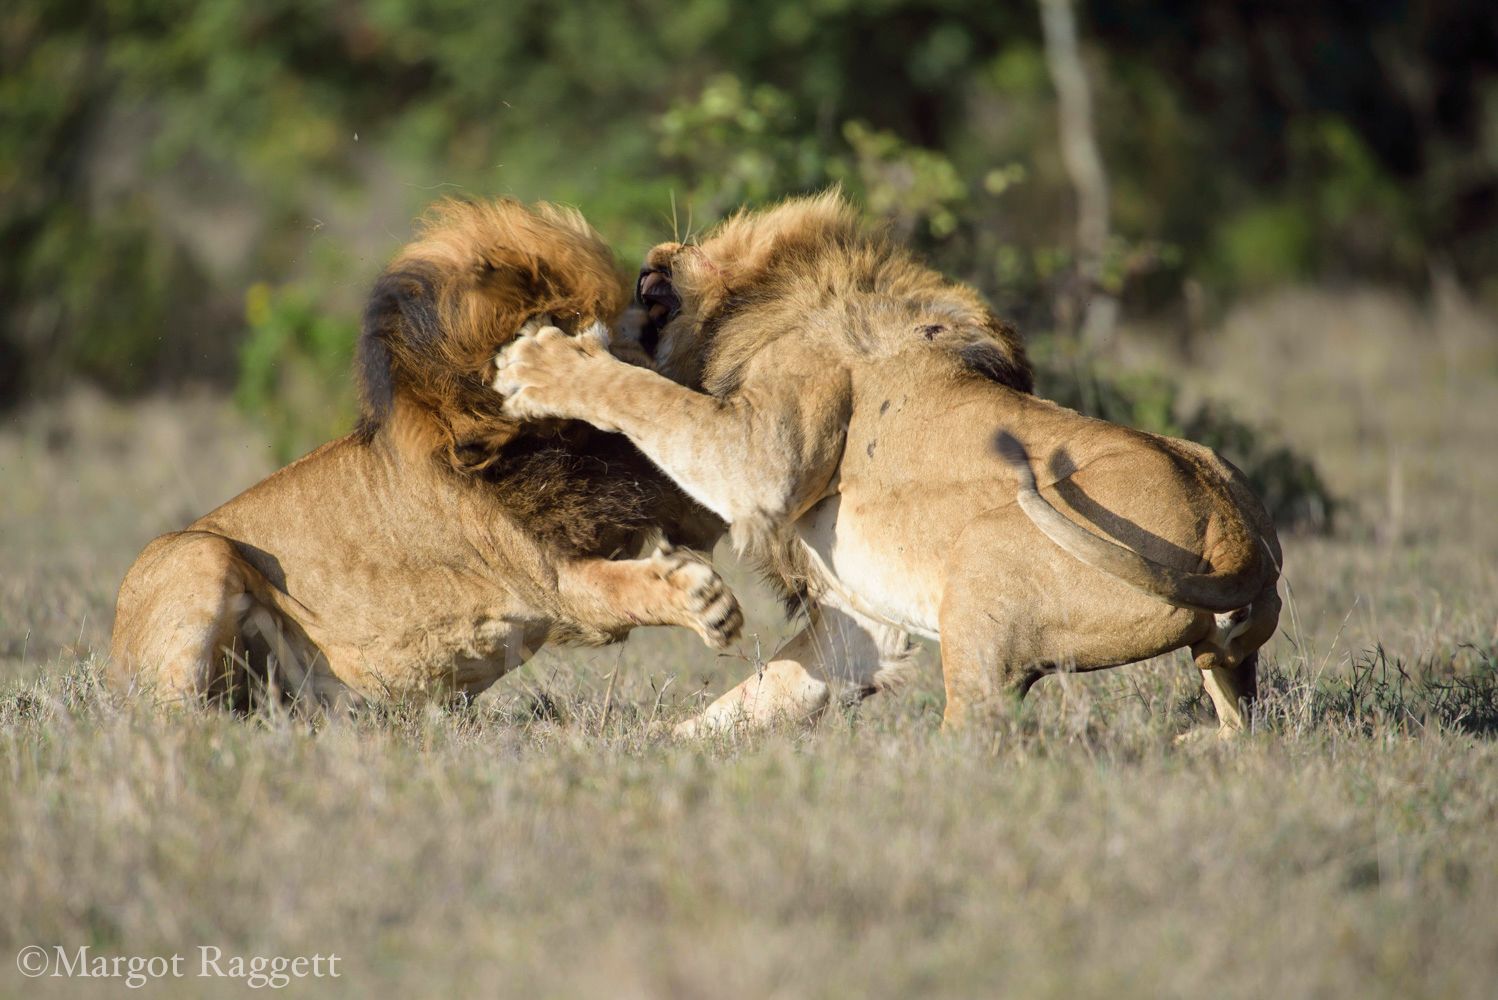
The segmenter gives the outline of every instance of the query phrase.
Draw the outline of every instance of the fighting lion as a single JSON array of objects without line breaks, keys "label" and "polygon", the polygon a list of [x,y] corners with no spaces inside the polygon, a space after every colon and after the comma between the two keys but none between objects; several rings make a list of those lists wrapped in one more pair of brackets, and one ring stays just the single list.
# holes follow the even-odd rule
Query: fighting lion
[{"label": "fighting lion", "polygon": [[598,645],[620,639],[637,625],[685,625],[714,647],[726,646],[743,621],[735,598],[706,560],[678,544],[710,547],[722,526],[671,484],[624,439],[586,426],[508,416],[491,390],[495,353],[520,327],[541,317],[572,331],[614,320],[628,295],[607,247],[575,211],[505,200],[487,203],[446,202],[432,210],[418,239],[401,252],[373,286],[356,352],[362,412],[355,432],[312,452],[185,528],[152,541],[128,571],[118,597],[109,674],[116,687],[145,689],[159,704],[225,699],[242,706],[252,688],[328,709],[376,700],[478,693],[549,641]]},{"label": "fighting lion", "polygon": [[842,198],[830,193],[728,219],[698,245],[664,244],[650,251],[636,291],[650,318],[644,339],[658,372],[620,364],[597,338],[570,338],[552,328],[526,334],[503,352],[495,384],[506,412],[526,419],[569,418],[623,433],[687,492],[729,524],[734,542],[812,606],[807,626],[768,667],[776,687],[755,676],[708,708],[687,730],[760,722],[800,711],[811,685],[836,677],[855,699],[898,681],[914,635],[939,640],[946,693],[945,726],[955,726],[1020,698],[1047,672],[1111,668],[1187,646],[1200,669],[1225,737],[1244,729],[1256,690],[1256,653],[1277,627],[1280,554],[1273,523],[1236,468],[1205,447],[1088,418],[1036,397],[1020,340],[970,289],[944,279],[862,224]]}]

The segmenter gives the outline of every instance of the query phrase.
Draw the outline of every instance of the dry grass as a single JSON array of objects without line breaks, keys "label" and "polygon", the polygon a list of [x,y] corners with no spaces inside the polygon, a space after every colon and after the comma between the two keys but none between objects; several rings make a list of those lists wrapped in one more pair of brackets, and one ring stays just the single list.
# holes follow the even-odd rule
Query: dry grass
[{"label": "dry grass", "polygon": [[[1426,314],[1385,296],[1299,294],[1265,301],[1231,315],[1192,379],[1282,427],[1356,506],[1336,538],[1286,540],[1294,612],[1271,649],[1263,730],[1237,747],[1176,750],[1170,738],[1202,710],[1183,658],[1042,684],[1027,711],[995,733],[949,738],[939,734],[940,682],[930,665],[911,690],[814,729],[729,743],[678,745],[646,735],[647,719],[682,715],[746,664],[714,661],[692,638],[657,632],[603,652],[543,655],[462,714],[401,707],[317,732],[283,717],[240,720],[214,713],[163,723],[96,690],[93,655],[105,647],[114,586],[148,536],[181,523],[267,471],[268,450],[210,399],[119,408],[86,395],[23,417],[0,440],[0,868],[0,994],[89,995],[119,992],[119,983],[20,978],[10,956],[30,942],[144,956],[219,946],[228,954],[340,954],[342,979],[293,984],[294,993],[433,995],[478,991],[522,996],[1165,995],[1487,996],[1498,970],[1498,748],[1498,531],[1489,499],[1498,492],[1498,333],[1455,303]],[[748,581],[752,629],[767,651],[783,627]],[[151,983],[147,995],[195,996],[234,984],[190,978]],[[607,719],[604,691],[619,671]]]}]

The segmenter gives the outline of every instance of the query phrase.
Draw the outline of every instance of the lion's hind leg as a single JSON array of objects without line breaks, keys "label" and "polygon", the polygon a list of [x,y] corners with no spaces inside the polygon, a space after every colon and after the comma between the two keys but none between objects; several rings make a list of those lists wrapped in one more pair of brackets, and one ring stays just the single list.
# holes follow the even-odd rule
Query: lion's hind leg
[{"label": "lion's hind leg", "polygon": [[1229,740],[1251,728],[1253,706],[1257,696],[1257,672],[1258,650],[1272,635],[1278,623],[1280,601],[1273,582],[1259,594],[1251,605],[1232,613],[1217,615],[1210,635],[1191,648],[1196,666],[1201,670],[1204,687],[1212,701],[1218,718],[1218,737]]},{"label": "lion's hind leg", "polygon": [[1234,664],[1218,649],[1207,649],[1197,652],[1200,647],[1193,647],[1195,663],[1202,673],[1203,685],[1213,704],[1218,720],[1218,737],[1229,740],[1250,728],[1253,705],[1257,695],[1257,651]]},{"label": "lion's hind leg", "polygon": [[1003,642],[993,640],[981,631],[974,639],[948,624],[944,615],[942,638],[941,662],[946,698],[942,726],[944,730],[955,731],[973,725],[989,724],[1015,710],[1036,682],[1048,672],[1048,667],[1027,659],[1016,659],[1005,654]]},{"label": "lion's hind leg", "polygon": [[190,531],[163,536],[151,543],[128,572],[120,593],[112,637],[110,678],[115,688],[144,691],[159,707],[218,698],[240,699],[245,691],[245,621],[257,605],[248,575],[256,573],[223,537],[206,532]]}]

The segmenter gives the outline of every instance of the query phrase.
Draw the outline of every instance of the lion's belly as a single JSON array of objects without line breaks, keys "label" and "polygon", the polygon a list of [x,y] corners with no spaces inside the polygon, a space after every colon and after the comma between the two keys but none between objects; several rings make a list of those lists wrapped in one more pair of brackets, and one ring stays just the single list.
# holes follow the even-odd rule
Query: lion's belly
[{"label": "lion's belly", "polygon": [[327,663],[319,665],[329,678],[347,686],[363,698],[383,701],[404,698],[422,698],[449,693],[478,694],[507,673],[524,664],[545,641],[546,625],[483,617],[475,622],[443,623],[405,634],[388,634],[358,646],[328,647]]},{"label": "lion's belly", "polygon": [[813,508],[797,524],[798,536],[828,601],[930,639],[939,639],[938,620],[942,594],[941,566],[930,549],[909,546],[901,537],[906,534],[865,517],[856,503],[849,503],[841,496],[830,497]]}]

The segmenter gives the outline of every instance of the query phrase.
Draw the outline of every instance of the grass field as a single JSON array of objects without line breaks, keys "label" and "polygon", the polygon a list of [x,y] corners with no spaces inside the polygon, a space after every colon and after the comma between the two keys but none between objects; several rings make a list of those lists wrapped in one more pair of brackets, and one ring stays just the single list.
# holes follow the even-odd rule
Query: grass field
[{"label": "grass field", "polygon": [[[143,996],[242,992],[233,979],[198,979],[200,945],[243,956],[339,955],[339,977],[292,982],[297,995],[702,997],[904,996],[1492,996],[1498,962],[1498,329],[1450,295],[1423,309],[1371,291],[1270,296],[1231,313],[1189,369],[1189,381],[1312,454],[1347,505],[1334,536],[1285,538],[1287,613],[1267,653],[1260,730],[1236,745],[1175,748],[1172,738],[1207,712],[1183,655],[1098,676],[1046,679],[1021,715],[993,733],[940,734],[941,682],[932,656],[911,688],[805,731],[685,745],[646,735],[650,719],[682,717],[771,649],[786,627],[746,573],[734,571],[752,615],[742,657],[715,659],[690,636],[656,632],[604,651],[546,652],[462,713],[402,707],[315,732],[290,719],[206,714],[165,723],[100,694],[94,680],[122,571],[150,536],[185,522],[269,471],[268,447],[219,401],[204,397],[119,406],[82,392],[13,419],[0,434],[0,858],[0,995],[118,995],[124,981],[22,977],[12,957],[28,944],[127,956],[185,956],[184,976],[147,983]],[[1180,365],[1126,337],[1118,363]]]}]

